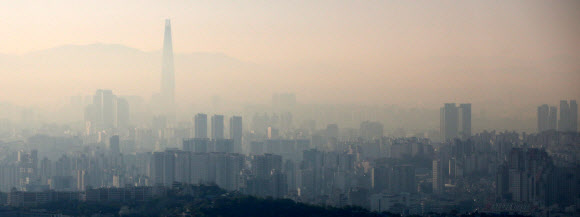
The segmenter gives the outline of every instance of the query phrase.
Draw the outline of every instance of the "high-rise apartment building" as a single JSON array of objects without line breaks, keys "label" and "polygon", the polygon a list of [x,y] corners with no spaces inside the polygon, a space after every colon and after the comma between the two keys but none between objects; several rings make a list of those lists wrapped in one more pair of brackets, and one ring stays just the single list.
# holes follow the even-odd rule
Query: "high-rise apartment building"
[{"label": "high-rise apartment building", "polygon": [[239,153],[243,152],[242,151],[242,135],[243,137],[242,130],[242,117],[238,116],[234,116],[230,118],[229,124],[230,139],[232,139],[234,144],[234,152]]},{"label": "high-rise apartment building", "polygon": [[115,96],[113,95],[111,90],[104,90],[98,89],[93,97],[93,103],[86,108],[85,115],[85,119],[91,122],[92,125],[97,126],[103,128],[110,128],[114,127],[114,100]]},{"label": "high-rise apartment building", "polygon": [[553,106],[550,106],[546,104],[542,104],[544,105],[539,106],[537,112],[537,125],[538,133],[551,130],[557,130],[558,117],[557,116],[558,110],[557,112],[557,107]]},{"label": "high-rise apartment building", "polygon": [[150,164],[149,167],[151,183],[152,185],[163,184],[164,170],[164,152],[154,152],[151,156]]},{"label": "high-rise apartment building", "polygon": [[202,113],[198,113],[194,118],[195,138],[208,138],[207,128],[207,115]]},{"label": "high-rise apartment building", "polygon": [[111,128],[126,128],[129,124],[129,107],[128,103],[124,98],[120,98],[113,94],[111,90],[106,90],[98,89],[93,97],[93,103],[87,106],[85,110],[85,121],[90,122],[90,126],[94,128],[102,129]]},{"label": "high-rise apartment building", "polygon": [[570,110],[570,107],[567,100],[561,100],[560,103],[560,118],[558,122],[558,131],[560,131],[565,132],[569,130]]},{"label": "high-rise apartment building", "polygon": [[570,100],[569,104],[567,100],[561,100],[560,103],[560,118],[558,122],[558,131],[567,132],[577,132],[578,130],[578,106],[576,100]]},{"label": "high-rise apartment building", "polygon": [[206,183],[208,180],[209,155],[205,153],[192,153],[190,159],[190,167],[192,171],[191,173],[191,177],[190,179],[193,184],[199,184]]},{"label": "high-rise apartment building", "polygon": [[548,130],[557,130],[557,126],[558,118],[557,114],[558,110],[556,106],[552,106],[549,108],[548,125]]},{"label": "high-rise apartment building", "polygon": [[546,131],[549,129],[549,106],[546,104],[542,104],[544,105],[539,106],[537,112],[537,125],[538,133]]},{"label": "high-rise apartment building", "polygon": [[211,138],[215,140],[218,139],[223,139],[225,138],[224,133],[224,116],[222,115],[213,115],[211,118]]},{"label": "high-rise apartment building", "polygon": [[445,141],[455,138],[458,136],[458,115],[457,108],[455,103],[446,103],[440,110],[440,125],[441,139]]},{"label": "high-rise apartment building", "polygon": [[175,181],[175,177],[176,169],[175,171],[176,163],[175,165],[176,159],[176,152],[178,152],[178,150],[167,150],[164,152],[163,161],[163,185],[168,186],[169,186]]},{"label": "high-rise apartment building", "polygon": [[432,178],[433,192],[436,193],[440,193],[444,192],[444,173],[445,169],[442,165],[441,160],[433,160],[432,167]]},{"label": "high-rise apartment building", "polygon": [[233,140],[229,139],[214,139],[216,140],[212,140],[213,151],[215,152],[232,153],[234,152],[234,144]]},{"label": "high-rise apartment building", "polygon": [[471,116],[472,118],[471,111],[471,104],[460,104],[459,109],[458,107],[460,121],[459,119],[459,121],[460,127],[459,125],[460,135],[462,139],[467,139],[472,136],[471,125]]},{"label": "high-rise apartment building", "polygon": [[210,146],[210,140],[207,138],[194,138],[192,139],[184,139],[183,142],[183,150],[186,151],[200,153],[204,153],[211,152],[211,150],[209,150]]},{"label": "high-rise apartment building", "polygon": [[256,155],[252,156],[251,165],[252,173],[258,178],[264,179],[270,175],[272,170],[281,171],[282,165],[282,156],[278,155],[270,154],[266,154],[262,155]]},{"label": "high-rise apartment building", "polygon": [[446,141],[451,140],[456,138],[467,139],[471,136],[472,132],[471,127],[471,104],[460,104],[458,108],[455,103],[446,103],[440,110],[440,130],[441,140]]},{"label": "high-rise apartment building", "polygon": [[574,132],[578,132],[578,105],[576,101],[577,100],[570,100],[570,131]]}]

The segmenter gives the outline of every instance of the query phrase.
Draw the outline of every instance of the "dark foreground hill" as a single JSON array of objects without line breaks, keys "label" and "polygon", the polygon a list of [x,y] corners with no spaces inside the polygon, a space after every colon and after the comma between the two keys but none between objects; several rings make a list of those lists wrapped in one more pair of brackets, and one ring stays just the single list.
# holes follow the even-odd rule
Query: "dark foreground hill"
[{"label": "dark foreground hill", "polygon": [[[231,217],[268,217],[272,216],[281,217],[303,217],[314,216],[319,217],[352,216],[368,217],[389,216],[400,216],[389,213],[381,213],[371,212],[365,209],[357,207],[347,207],[341,208],[317,206],[301,203],[286,199],[258,198],[225,191],[216,186],[199,186],[189,185],[170,189],[166,189],[153,199],[145,202],[118,202],[114,203],[108,202],[64,201],[47,203],[34,208],[20,208],[0,207],[0,216],[53,216],[57,214],[68,216],[174,216],[208,216]],[[484,214],[457,215],[455,212],[447,214],[432,214],[428,216],[493,216]]]}]

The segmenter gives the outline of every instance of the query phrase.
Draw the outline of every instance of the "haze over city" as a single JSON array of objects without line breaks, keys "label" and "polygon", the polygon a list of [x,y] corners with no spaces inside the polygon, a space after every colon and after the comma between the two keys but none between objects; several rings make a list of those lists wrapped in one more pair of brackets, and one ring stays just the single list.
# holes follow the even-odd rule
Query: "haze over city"
[{"label": "haze over city", "polygon": [[3,34],[0,44],[3,101],[26,105],[40,105],[51,104],[67,95],[87,95],[97,88],[111,88],[124,95],[137,95],[148,98],[158,89],[160,54],[162,35],[159,31],[159,21],[168,18],[173,20],[176,60],[176,98],[184,105],[200,102],[216,95],[229,101],[259,103],[267,102],[273,92],[295,92],[302,103],[369,104],[436,108],[441,102],[456,101],[479,103],[477,111],[483,108],[496,112],[518,113],[522,107],[556,99],[578,98],[580,30],[576,22],[580,16],[579,3],[575,1],[561,1],[553,3],[542,1],[483,2],[476,1],[420,2],[352,2],[315,1],[228,3],[224,1],[201,2],[179,1],[122,1],[79,2],[58,0],[54,1],[5,1],[0,9],[0,28],[11,34]]},{"label": "haze over city", "polygon": [[577,101],[580,97],[580,1],[242,1],[144,1],[0,0],[0,171],[0,216],[426,216],[576,216],[580,211],[580,139]]}]

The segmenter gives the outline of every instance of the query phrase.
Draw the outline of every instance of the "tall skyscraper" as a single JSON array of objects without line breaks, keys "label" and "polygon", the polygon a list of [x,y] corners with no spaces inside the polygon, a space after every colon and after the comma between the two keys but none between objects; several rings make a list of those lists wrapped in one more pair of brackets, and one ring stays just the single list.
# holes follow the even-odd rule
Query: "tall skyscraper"
[{"label": "tall skyscraper", "polygon": [[455,103],[446,103],[440,110],[441,118],[440,129],[442,137],[443,140],[446,141],[457,137],[458,135],[458,113],[457,108]]},{"label": "tall skyscraper", "polygon": [[441,164],[441,160],[433,160],[432,167],[432,180],[433,192],[436,193],[440,193],[444,191],[444,180],[443,175],[444,169]]},{"label": "tall skyscraper", "polygon": [[195,138],[208,138],[207,127],[207,115],[202,113],[198,113],[194,118],[195,130]]},{"label": "tall skyscraper", "polygon": [[129,107],[128,103],[125,99],[117,97],[111,90],[106,90],[98,89],[93,97],[93,103],[89,105],[85,108],[85,121],[90,122],[91,128],[101,129],[110,128],[124,128],[128,126],[129,122]]},{"label": "tall skyscraper", "polygon": [[230,137],[234,142],[234,151],[239,154],[242,150],[242,117],[238,116],[233,116],[232,118],[231,116],[229,123]]},{"label": "tall skyscraper", "polygon": [[544,105],[539,106],[537,112],[537,119],[538,133],[544,132],[544,131],[548,130],[549,126],[549,106],[546,104],[542,104]]},{"label": "tall skyscraper", "polygon": [[570,103],[570,131],[574,132],[578,132],[578,106],[576,100],[571,100]]},{"label": "tall skyscraper", "polygon": [[568,131],[569,123],[569,118],[570,108],[567,101],[565,100],[561,100],[560,103],[560,118],[558,124],[558,130],[563,132]]},{"label": "tall skyscraper", "polygon": [[168,18],[165,22],[165,27],[163,47],[162,77],[161,86],[161,97],[163,101],[165,112],[173,113],[175,100],[174,99],[175,86],[174,69],[174,63],[172,43],[171,24]]},{"label": "tall skyscraper", "polygon": [[218,139],[223,139],[225,138],[224,133],[224,116],[222,115],[213,115],[211,118],[211,138],[215,140]]},{"label": "tall skyscraper", "polygon": [[110,128],[114,126],[114,100],[115,96],[113,94],[111,90],[97,90],[97,91],[93,99],[93,103],[97,108],[98,117],[97,123],[103,127]]},{"label": "tall skyscraper", "polygon": [[471,104],[460,104],[459,109],[461,115],[460,116],[460,133],[463,139],[467,139],[472,136],[471,127]]},{"label": "tall skyscraper", "polygon": [[88,179],[87,176],[87,171],[85,170],[77,170],[77,190],[82,191],[84,191],[86,188]]},{"label": "tall skyscraper", "polygon": [[556,106],[550,106],[549,110],[548,125],[548,130],[557,130],[557,126],[558,118],[557,114],[558,110]]},{"label": "tall skyscraper", "polygon": [[558,128],[558,119],[557,112],[558,114],[557,107],[555,106],[550,106],[546,104],[542,105],[538,107],[537,115],[538,133],[551,130],[557,130]]},{"label": "tall skyscraper", "polygon": [[440,110],[440,133],[442,141],[446,141],[457,138],[467,139],[472,135],[471,126],[471,104],[461,104],[458,108],[455,103],[445,103],[444,106]]},{"label": "tall skyscraper", "polygon": [[576,100],[572,100],[571,99],[569,103],[565,100],[561,100],[560,103],[560,117],[558,123],[558,131],[565,132],[577,132],[578,130],[578,115],[578,106],[576,102]]}]

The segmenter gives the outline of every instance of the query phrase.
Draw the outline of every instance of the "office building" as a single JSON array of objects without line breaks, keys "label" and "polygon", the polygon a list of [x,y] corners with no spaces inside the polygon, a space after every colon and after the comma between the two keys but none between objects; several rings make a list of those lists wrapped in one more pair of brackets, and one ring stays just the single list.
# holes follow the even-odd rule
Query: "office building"
[{"label": "office building", "polygon": [[558,131],[566,132],[569,131],[570,110],[570,107],[567,101],[565,100],[561,100],[560,103],[560,118],[558,122]]},{"label": "office building", "polygon": [[456,138],[467,139],[472,136],[471,119],[471,104],[460,104],[458,108],[455,103],[446,103],[440,110],[440,127],[441,139],[444,141],[448,141]]},{"label": "office building", "polygon": [[460,104],[459,109],[459,119],[460,117],[459,124],[460,124],[459,128],[460,132],[460,135],[462,139],[467,139],[472,136],[471,125],[471,116],[472,118],[471,109],[471,104]]},{"label": "office building", "polygon": [[445,141],[458,137],[458,112],[455,103],[446,103],[440,110],[440,124],[441,138]]},{"label": "office building", "polygon": [[129,123],[129,107],[128,103],[124,98],[120,98],[113,94],[111,90],[104,90],[98,89],[93,97],[93,102],[85,108],[85,121],[89,123],[89,126],[97,131],[101,129],[116,128],[124,128],[128,127]]},{"label": "office building", "polygon": [[561,100],[560,103],[560,118],[558,122],[558,131],[565,132],[577,132],[578,130],[578,106],[576,100],[570,100],[569,104],[567,100]]}]

